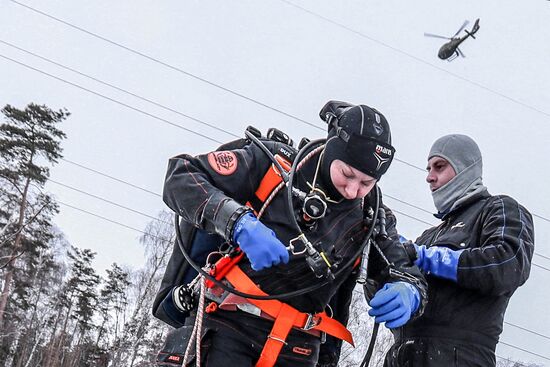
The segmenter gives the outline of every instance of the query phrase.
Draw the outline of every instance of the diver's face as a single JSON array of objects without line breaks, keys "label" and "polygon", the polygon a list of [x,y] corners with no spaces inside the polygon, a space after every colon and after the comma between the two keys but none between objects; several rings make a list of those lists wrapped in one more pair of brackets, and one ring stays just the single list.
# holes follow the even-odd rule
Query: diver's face
[{"label": "diver's face", "polygon": [[344,198],[349,200],[354,199],[359,199],[365,197],[372,189],[376,183],[376,179],[356,169],[342,161],[337,159],[335,159],[330,166],[330,177],[334,186],[337,190]]}]

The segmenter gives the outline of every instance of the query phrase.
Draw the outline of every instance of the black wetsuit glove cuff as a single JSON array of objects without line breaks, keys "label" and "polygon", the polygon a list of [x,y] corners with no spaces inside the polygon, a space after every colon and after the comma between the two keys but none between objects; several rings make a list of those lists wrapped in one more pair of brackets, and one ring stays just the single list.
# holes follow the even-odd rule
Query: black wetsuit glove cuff
[{"label": "black wetsuit glove cuff", "polygon": [[236,222],[245,214],[251,212],[250,208],[239,203],[231,199],[226,199],[222,204],[217,212],[214,220],[216,233],[220,235],[228,241],[233,242],[233,233]]}]

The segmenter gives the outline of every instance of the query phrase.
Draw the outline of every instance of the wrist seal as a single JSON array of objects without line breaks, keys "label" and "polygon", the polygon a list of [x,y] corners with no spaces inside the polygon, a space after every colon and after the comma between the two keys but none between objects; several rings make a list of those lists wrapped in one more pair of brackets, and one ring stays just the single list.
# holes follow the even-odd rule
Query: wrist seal
[{"label": "wrist seal", "polygon": [[215,220],[217,232],[222,236],[229,242],[233,242],[234,228],[237,221],[244,215],[253,211],[250,208],[239,203],[231,199],[227,199],[229,200],[225,200],[218,212]]}]

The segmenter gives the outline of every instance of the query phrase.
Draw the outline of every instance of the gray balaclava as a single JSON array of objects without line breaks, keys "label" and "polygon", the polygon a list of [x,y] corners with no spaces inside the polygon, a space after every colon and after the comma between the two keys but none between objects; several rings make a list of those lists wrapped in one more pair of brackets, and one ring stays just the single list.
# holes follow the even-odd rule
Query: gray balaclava
[{"label": "gray balaclava", "polygon": [[487,189],[482,182],[482,157],[479,148],[473,139],[465,135],[457,134],[452,134],[441,137],[435,141],[429,153],[428,160],[435,156],[443,158],[449,162],[455,171],[456,176],[443,186],[432,193],[434,204],[440,214],[445,214],[453,210],[458,207],[469,198]]}]

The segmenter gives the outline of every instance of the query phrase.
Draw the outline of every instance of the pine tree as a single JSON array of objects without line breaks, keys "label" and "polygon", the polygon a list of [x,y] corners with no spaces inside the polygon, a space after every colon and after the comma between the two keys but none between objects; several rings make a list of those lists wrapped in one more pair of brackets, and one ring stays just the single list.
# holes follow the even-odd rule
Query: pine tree
[{"label": "pine tree", "polygon": [[18,329],[21,330],[21,334],[17,341],[16,347],[13,356],[12,367],[26,367],[38,364],[40,357],[40,351],[45,338],[49,333],[49,329],[58,310],[56,305],[52,299],[53,294],[57,291],[59,286],[62,282],[64,272],[63,265],[60,260],[58,251],[64,251],[67,245],[64,235],[56,228],[52,228],[51,232],[55,235],[53,239],[48,245],[49,248],[41,251],[38,257],[38,264],[35,268],[34,274],[29,274],[30,284],[28,291],[30,295],[29,299],[30,307],[27,311],[22,314],[22,319],[19,323]]},{"label": "pine tree", "polygon": [[[121,312],[127,307],[128,302],[125,296],[130,283],[128,271],[125,271],[115,263],[112,263],[111,269],[107,269],[107,278],[101,291],[97,308],[100,314],[100,321],[95,344],[96,356],[96,360],[105,359],[107,354],[110,338],[116,341],[119,325],[119,320]],[[114,323],[109,322],[114,316]]]},{"label": "pine tree", "polygon": [[[91,264],[96,254],[88,249],[81,250],[73,246],[68,254],[70,261],[70,275],[64,287],[63,295],[59,294],[62,306],[66,311],[63,317],[63,325],[59,335],[53,338],[50,347],[50,352],[44,364],[46,366],[57,366],[66,363],[71,365],[73,360],[80,360],[82,354],[88,353],[82,346],[87,344],[90,331],[94,328],[92,321],[97,303],[97,287],[99,283],[99,277]],[[74,342],[75,347],[73,353],[69,355],[70,346]],[[68,330],[72,326],[72,331]]]},{"label": "pine tree", "polygon": [[49,165],[56,163],[61,156],[60,142],[66,135],[55,126],[70,116],[66,110],[54,111],[45,106],[41,106],[31,103],[22,110],[6,105],[1,111],[4,116],[4,121],[0,126],[0,271],[1,284],[0,305],[0,333],[3,337],[0,346],[0,360],[11,358],[15,349],[24,346],[17,342],[22,336],[23,329],[18,326],[25,320],[27,311],[32,313],[32,285],[38,278],[39,270],[44,264],[41,257],[53,236],[51,229],[51,217],[57,210],[57,206],[50,196],[45,194],[41,190],[49,175]]},{"label": "pine tree", "polygon": [[[66,135],[55,126],[66,119],[70,114],[65,110],[54,111],[45,106],[41,106],[31,103],[23,111],[7,104],[1,111],[5,117],[5,121],[0,127],[0,176],[4,182],[2,194],[4,194],[3,202],[8,204],[2,213],[7,226],[11,227],[11,231],[5,231],[8,235],[2,253],[4,260],[2,266],[4,271],[2,293],[0,297],[0,331],[2,328],[9,297],[12,293],[12,288],[14,277],[15,263],[20,257],[26,254],[29,259],[29,265],[33,266],[32,255],[28,252],[34,252],[38,243],[43,243],[47,236],[47,231],[41,231],[37,236],[29,235],[27,230],[31,223],[39,221],[43,228],[49,226],[49,216],[58,209],[50,197],[40,191],[49,176],[49,168],[45,165],[40,165],[40,161],[45,161],[49,164],[54,164],[61,156],[62,149],[59,143]],[[12,224],[7,219],[7,214],[15,218]],[[14,288],[21,293],[21,288]]]}]

